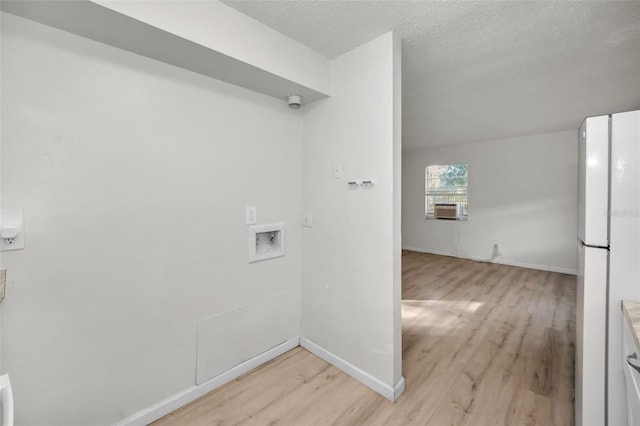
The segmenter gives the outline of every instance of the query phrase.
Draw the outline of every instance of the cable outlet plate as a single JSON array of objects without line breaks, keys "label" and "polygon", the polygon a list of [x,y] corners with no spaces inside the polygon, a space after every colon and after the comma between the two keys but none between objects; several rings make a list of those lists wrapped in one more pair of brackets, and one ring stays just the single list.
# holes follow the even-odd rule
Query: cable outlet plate
[{"label": "cable outlet plate", "polygon": [[302,224],[304,227],[313,227],[313,216],[311,211],[304,211],[303,213],[303,217]]}]

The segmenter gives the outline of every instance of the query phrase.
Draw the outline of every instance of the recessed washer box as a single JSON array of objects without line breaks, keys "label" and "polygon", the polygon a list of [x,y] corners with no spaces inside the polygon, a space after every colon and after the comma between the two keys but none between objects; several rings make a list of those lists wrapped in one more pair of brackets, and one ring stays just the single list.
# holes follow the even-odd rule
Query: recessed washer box
[{"label": "recessed washer box", "polygon": [[275,223],[277,224],[254,225],[249,227],[249,263],[285,256],[285,223]]}]

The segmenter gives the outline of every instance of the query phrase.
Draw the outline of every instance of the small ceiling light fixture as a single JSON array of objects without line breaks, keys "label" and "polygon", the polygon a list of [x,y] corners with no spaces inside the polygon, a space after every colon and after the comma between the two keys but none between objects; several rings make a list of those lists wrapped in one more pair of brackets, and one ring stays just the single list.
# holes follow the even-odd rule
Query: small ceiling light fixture
[{"label": "small ceiling light fixture", "polygon": [[301,95],[294,94],[290,94],[288,97],[288,104],[290,108],[298,109],[301,105],[301,101],[302,97]]}]

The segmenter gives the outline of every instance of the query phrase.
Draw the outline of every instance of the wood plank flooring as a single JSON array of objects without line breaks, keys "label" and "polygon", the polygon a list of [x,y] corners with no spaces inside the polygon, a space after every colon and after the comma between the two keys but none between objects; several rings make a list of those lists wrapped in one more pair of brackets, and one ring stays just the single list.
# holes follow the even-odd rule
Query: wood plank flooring
[{"label": "wood plank flooring", "polygon": [[222,425],[389,425],[573,425],[575,294],[575,276],[406,251],[403,255],[403,372],[407,388],[395,405],[332,366],[299,347],[254,370],[155,422],[155,426]]}]

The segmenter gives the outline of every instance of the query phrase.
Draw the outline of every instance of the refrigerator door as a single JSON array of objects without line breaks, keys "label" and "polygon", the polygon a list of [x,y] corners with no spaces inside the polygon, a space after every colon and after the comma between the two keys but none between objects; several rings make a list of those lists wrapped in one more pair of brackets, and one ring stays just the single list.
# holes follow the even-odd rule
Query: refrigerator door
[{"label": "refrigerator door", "polygon": [[575,402],[575,426],[590,425],[605,425],[605,364],[607,301],[607,276],[608,250],[590,247],[578,244],[578,267],[576,317]]},{"label": "refrigerator door", "polygon": [[608,219],[609,197],[609,116],[599,116],[586,119],[580,128],[579,135],[579,159],[578,166],[579,170],[578,213],[578,238],[585,244],[591,246],[608,247]]},{"label": "refrigerator door", "polygon": [[611,171],[609,291],[609,312],[608,329],[609,351],[608,378],[607,382],[608,402],[607,408],[609,425],[625,424],[627,412],[623,371],[625,367],[620,356],[620,349],[622,345],[622,323],[621,300],[640,301],[640,110],[611,115]]}]

